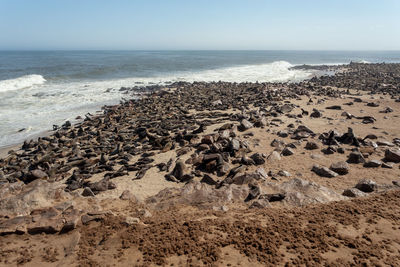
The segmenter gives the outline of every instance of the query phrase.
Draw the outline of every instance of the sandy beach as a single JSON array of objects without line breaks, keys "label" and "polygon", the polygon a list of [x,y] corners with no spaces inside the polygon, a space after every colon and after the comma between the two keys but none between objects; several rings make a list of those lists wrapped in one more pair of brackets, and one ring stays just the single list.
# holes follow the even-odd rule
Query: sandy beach
[{"label": "sandy beach", "polygon": [[295,266],[300,265],[347,266],[395,266],[400,259],[400,209],[398,205],[400,198],[400,64],[352,64],[340,66],[320,66],[322,70],[336,73],[294,83],[177,82],[137,99],[104,108],[102,114],[88,117],[78,124],[66,124],[50,135],[0,150],[0,265],[93,266],[106,262],[110,266],[152,266],[157,265],[180,266]]}]

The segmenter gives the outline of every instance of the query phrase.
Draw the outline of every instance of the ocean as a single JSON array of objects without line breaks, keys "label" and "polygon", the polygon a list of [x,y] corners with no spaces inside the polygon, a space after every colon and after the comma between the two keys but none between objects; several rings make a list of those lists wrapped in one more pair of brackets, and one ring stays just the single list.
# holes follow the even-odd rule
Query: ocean
[{"label": "ocean", "polygon": [[60,125],[68,120],[73,121],[76,116],[99,110],[104,104],[116,104],[125,96],[119,88],[126,87],[169,84],[178,81],[192,81],[273,82],[300,81],[311,77],[315,74],[313,71],[291,70],[290,67],[301,64],[341,64],[353,62],[400,62],[400,51],[381,52],[375,51],[0,51],[0,147],[16,144],[51,129],[53,124]]}]

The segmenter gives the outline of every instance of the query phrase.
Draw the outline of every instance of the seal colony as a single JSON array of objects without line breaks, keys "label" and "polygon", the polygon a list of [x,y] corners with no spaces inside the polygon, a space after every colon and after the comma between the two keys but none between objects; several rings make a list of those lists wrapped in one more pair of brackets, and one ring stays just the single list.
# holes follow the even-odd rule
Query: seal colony
[{"label": "seal colony", "polygon": [[[80,123],[55,126],[52,135],[24,142],[18,150],[11,150],[0,162],[0,264],[48,264],[92,266],[106,262],[111,265],[274,265],[301,264],[346,266],[350,265],[375,264],[393,266],[400,261],[400,221],[400,168],[400,64],[352,64],[339,66],[297,66],[335,72],[298,83],[238,83],[216,82],[175,83],[163,88],[150,88],[138,100],[125,100],[118,105],[103,107],[102,113],[95,116],[88,114]],[[135,88],[123,88],[127,95],[139,93]]]}]

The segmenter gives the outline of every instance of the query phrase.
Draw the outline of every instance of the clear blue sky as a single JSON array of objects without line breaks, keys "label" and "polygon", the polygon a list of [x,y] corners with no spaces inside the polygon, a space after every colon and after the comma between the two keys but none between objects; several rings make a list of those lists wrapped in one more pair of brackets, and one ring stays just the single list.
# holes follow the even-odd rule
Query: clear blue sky
[{"label": "clear blue sky", "polygon": [[0,0],[0,49],[141,49],[145,50],[160,49],[266,49],[323,50],[400,50],[400,0],[241,0]]}]

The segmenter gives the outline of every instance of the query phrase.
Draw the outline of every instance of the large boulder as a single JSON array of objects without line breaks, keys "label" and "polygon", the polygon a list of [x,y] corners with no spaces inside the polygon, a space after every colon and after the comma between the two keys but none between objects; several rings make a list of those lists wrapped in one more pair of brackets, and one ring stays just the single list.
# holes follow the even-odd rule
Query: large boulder
[{"label": "large boulder", "polygon": [[161,191],[156,195],[147,199],[146,202],[151,205],[154,205],[159,208],[163,208],[175,206],[179,204],[196,206],[203,208],[211,208],[215,206],[219,206],[235,202],[243,202],[249,194],[249,187],[232,184],[224,185],[219,188],[192,180],[186,184],[181,188],[168,188]]},{"label": "large boulder", "polygon": [[285,197],[282,201],[284,204],[292,206],[302,206],[310,204],[319,203],[326,203],[326,202],[343,200],[346,198],[332,190],[313,182],[312,182],[298,178],[294,178],[275,187],[277,191],[285,195]]},{"label": "large boulder", "polygon": [[29,215],[32,210],[42,208],[53,206],[56,203],[67,201],[73,197],[70,194],[64,191],[65,185],[56,182],[54,183],[50,183],[45,180],[37,179],[26,185],[21,182],[0,185],[0,216],[20,216]]}]

